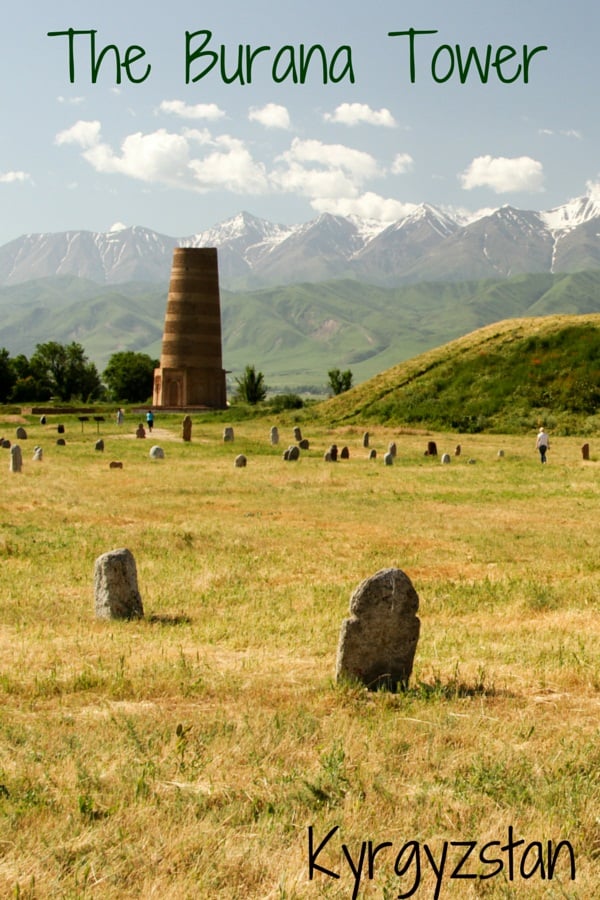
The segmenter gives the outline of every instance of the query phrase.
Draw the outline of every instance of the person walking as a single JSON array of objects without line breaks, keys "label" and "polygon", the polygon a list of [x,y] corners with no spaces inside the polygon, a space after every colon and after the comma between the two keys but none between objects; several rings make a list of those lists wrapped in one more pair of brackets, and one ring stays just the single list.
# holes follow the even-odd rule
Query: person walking
[{"label": "person walking", "polygon": [[148,410],[147,414],[146,415],[146,420],[149,432],[151,433],[153,428],[154,422],[154,416],[152,410]]},{"label": "person walking", "polygon": [[546,453],[549,448],[549,437],[544,428],[540,426],[536,441],[536,448],[540,454],[540,459],[542,464],[546,463]]}]

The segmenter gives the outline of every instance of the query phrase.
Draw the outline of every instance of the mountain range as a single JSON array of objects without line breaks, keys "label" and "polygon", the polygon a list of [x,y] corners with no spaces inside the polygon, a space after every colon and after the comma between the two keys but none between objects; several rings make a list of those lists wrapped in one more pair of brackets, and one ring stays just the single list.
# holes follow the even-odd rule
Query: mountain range
[{"label": "mountain range", "polygon": [[521,211],[508,206],[467,221],[424,204],[392,225],[325,214],[306,224],[292,227],[276,225],[243,213],[200,234],[177,240],[138,226],[101,233],[85,231],[26,235],[0,247],[0,343],[12,356],[32,353],[38,342],[80,343],[101,371],[115,351],[132,350],[159,358],[173,249],[177,246],[217,246],[219,253],[224,367],[236,378],[250,362],[260,368],[272,390],[324,391],[330,367],[351,368],[355,385],[397,364],[483,326],[509,318],[600,312],[600,201],[586,196],[548,212]]},{"label": "mountain range", "polygon": [[523,211],[507,205],[469,220],[422,203],[407,216],[391,224],[325,213],[305,224],[290,226],[276,225],[245,212],[195,235],[175,238],[138,226],[103,232],[77,231],[24,235],[0,247],[0,285],[7,286],[56,275],[72,275],[106,285],[139,282],[168,284],[173,250],[176,246],[218,247],[221,286],[235,290],[346,278],[383,286],[391,286],[424,281],[466,281],[489,278],[505,278],[520,274],[572,272],[600,268],[600,200],[586,195],[547,212]]}]

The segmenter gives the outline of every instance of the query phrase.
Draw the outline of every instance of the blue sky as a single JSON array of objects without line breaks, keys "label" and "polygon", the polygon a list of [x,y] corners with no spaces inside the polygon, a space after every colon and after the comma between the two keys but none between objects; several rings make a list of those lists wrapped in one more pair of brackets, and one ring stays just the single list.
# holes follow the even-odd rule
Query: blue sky
[{"label": "blue sky", "polygon": [[[281,3],[226,0],[213,4],[180,0],[175,4],[106,0],[102,3],[36,0],[7,7],[0,35],[0,96],[4,125],[0,134],[0,245],[27,233],[86,229],[105,232],[115,225],[143,225],[176,238],[201,231],[243,210],[284,225],[306,221],[325,211],[393,221],[419,202],[469,212],[511,204],[524,209],[549,209],[600,188],[597,46],[600,17],[597,3],[575,0],[566,5],[552,0],[410,0]],[[115,44],[123,61],[130,46],[130,81],[123,65],[118,85],[113,50],[106,53],[93,84],[89,34],[73,37],[74,83],[69,82],[69,36],[47,37],[66,30],[95,31],[96,50]],[[506,59],[498,70],[491,66],[486,84],[471,67],[463,84],[457,74],[458,62],[474,46],[483,60],[488,45]],[[315,44],[324,48],[328,77],[312,62],[302,85],[285,76],[292,59]],[[222,59],[228,80],[235,76],[239,45],[255,52],[251,83],[229,82],[219,72]],[[435,32],[414,38],[414,83],[410,77],[410,38],[388,36],[411,29]],[[203,32],[190,41],[190,76],[186,84],[186,33]],[[530,55],[528,82],[524,81],[523,54]]]}]

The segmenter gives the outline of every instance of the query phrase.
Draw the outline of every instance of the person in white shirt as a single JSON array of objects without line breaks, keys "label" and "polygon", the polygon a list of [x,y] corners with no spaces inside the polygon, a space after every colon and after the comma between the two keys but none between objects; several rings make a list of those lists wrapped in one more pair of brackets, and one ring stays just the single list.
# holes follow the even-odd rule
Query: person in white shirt
[{"label": "person in white shirt", "polygon": [[536,442],[536,448],[540,452],[541,463],[546,463],[546,453],[549,448],[549,436],[545,431],[543,427],[540,427],[537,437]]}]

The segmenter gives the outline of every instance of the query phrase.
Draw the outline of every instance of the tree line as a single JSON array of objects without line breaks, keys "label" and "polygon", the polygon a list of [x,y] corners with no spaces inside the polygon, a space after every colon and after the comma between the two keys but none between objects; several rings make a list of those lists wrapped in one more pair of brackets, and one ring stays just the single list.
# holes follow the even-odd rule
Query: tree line
[{"label": "tree line", "polygon": [[95,364],[89,360],[82,346],[76,342],[65,345],[53,341],[36,345],[34,352],[29,358],[22,353],[12,358],[6,348],[0,348],[0,403],[42,402],[55,399],[65,402],[76,400],[84,402],[108,400],[117,400],[133,402],[145,402],[152,394],[154,369],[159,366],[159,361],[145,354],[131,351],[122,351],[112,354],[104,371],[100,374]]},{"label": "tree line", "polygon": [[[37,345],[30,359],[22,353],[12,358],[6,348],[0,348],[0,403],[44,402],[54,399],[64,402],[76,400],[83,402],[112,401],[144,403],[152,397],[154,372],[160,362],[146,354],[132,351],[120,351],[111,355],[101,375],[94,363],[89,360],[82,346],[76,342],[65,345],[52,341]],[[236,378],[236,399],[253,405],[264,401],[268,391],[263,374],[252,365],[247,365],[240,378]],[[330,394],[341,394],[352,386],[352,373],[349,369],[343,372],[336,368],[328,372]]]}]

